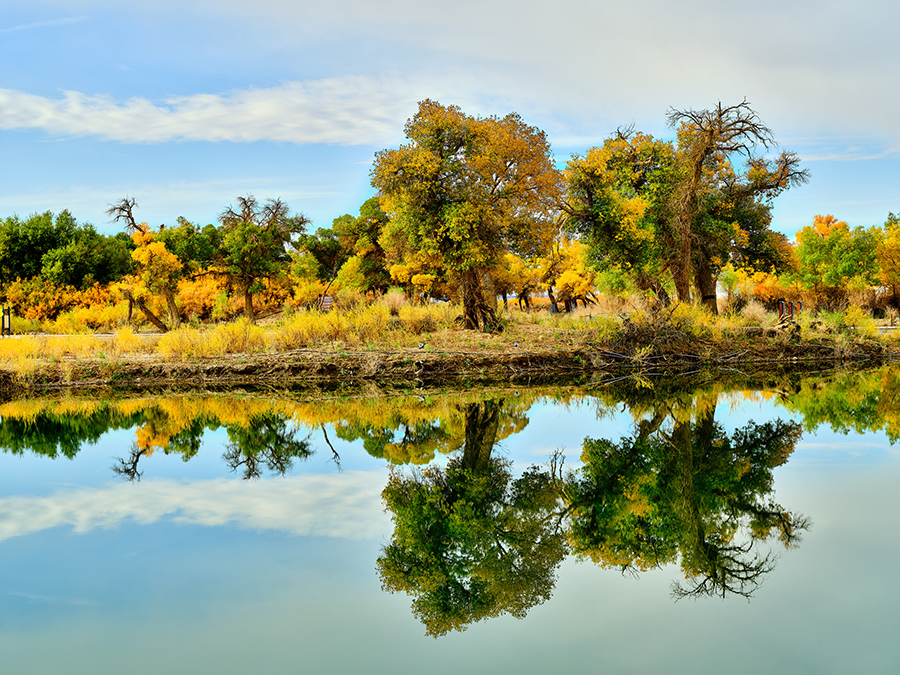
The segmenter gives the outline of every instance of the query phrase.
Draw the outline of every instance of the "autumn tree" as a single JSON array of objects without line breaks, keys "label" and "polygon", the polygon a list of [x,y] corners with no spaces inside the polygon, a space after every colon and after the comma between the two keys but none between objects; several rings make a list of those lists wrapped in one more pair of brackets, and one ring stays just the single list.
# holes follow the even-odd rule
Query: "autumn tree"
[{"label": "autumn tree", "polygon": [[[167,250],[165,244],[157,238],[146,223],[137,223],[134,212],[138,205],[135,198],[126,197],[109,206],[107,214],[111,216],[114,222],[122,222],[126,231],[132,238],[135,247],[131,254],[135,266],[133,274],[125,278],[118,287],[129,302],[129,320],[131,315],[131,305],[135,304],[152,324],[163,332],[180,324],[180,313],[176,304],[175,295],[183,266],[176,256]],[[169,318],[169,325],[164,324],[146,304],[149,296],[158,294],[164,298]]]},{"label": "autumn tree", "polygon": [[877,248],[877,262],[880,270],[879,275],[880,281],[891,289],[892,301],[895,306],[900,306],[900,262],[900,216],[890,212],[884,224],[883,237]]},{"label": "autumn tree", "polygon": [[666,242],[672,238],[669,229],[671,225],[670,206],[672,192],[678,181],[679,171],[673,144],[630,129],[621,129],[600,147],[591,148],[584,156],[574,155],[566,167],[568,196],[565,208],[567,228],[577,234],[588,248],[591,261],[595,268],[603,269],[613,265],[633,274],[639,289],[653,293],[660,304],[668,304],[669,298],[663,277],[667,266]]},{"label": "autumn tree", "polygon": [[845,302],[848,283],[854,280],[866,287],[875,284],[878,277],[878,252],[883,232],[877,227],[865,228],[861,226],[852,228],[844,221],[840,221],[833,215],[816,215],[812,224],[804,227],[797,234],[797,253],[800,265],[799,276],[804,285],[815,292],[820,302],[837,306]]},{"label": "autumn tree", "polygon": [[237,207],[228,207],[219,217],[222,227],[221,265],[229,280],[243,294],[245,315],[252,321],[254,317],[253,295],[264,288],[264,280],[278,270],[280,265],[288,260],[288,247],[295,247],[295,237],[303,232],[310,221],[303,215],[290,215],[288,205],[279,199],[270,199],[264,204],[260,204],[252,194],[237,198]]},{"label": "autumn tree", "polygon": [[746,100],[738,104],[697,111],[670,109],[667,116],[669,125],[678,129],[678,159],[681,169],[672,197],[672,222],[668,232],[667,260],[680,301],[690,302],[691,271],[702,303],[713,313],[717,313],[715,271],[717,259],[722,266],[728,261],[717,255],[716,246],[733,231],[734,221],[731,206],[743,200],[759,200],[768,203],[785,189],[804,183],[808,180],[808,171],[799,169],[799,158],[795,153],[784,151],[772,160],[763,154],[776,145],[773,134]]},{"label": "autumn tree", "polygon": [[464,324],[467,328],[489,330],[499,326],[493,308],[496,298],[489,270],[503,253],[534,249],[542,242],[541,232],[553,221],[561,194],[560,176],[554,166],[548,142],[543,132],[525,124],[518,114],[485,118],[468,116],[458,108],[426,99],[404,129],[409,142],[398,149],[378,152],[371,176],[373,186],[381,193],[383,209],[393,216],[382,237],[382,242],[392,242],[448,276],[462,299]]}]

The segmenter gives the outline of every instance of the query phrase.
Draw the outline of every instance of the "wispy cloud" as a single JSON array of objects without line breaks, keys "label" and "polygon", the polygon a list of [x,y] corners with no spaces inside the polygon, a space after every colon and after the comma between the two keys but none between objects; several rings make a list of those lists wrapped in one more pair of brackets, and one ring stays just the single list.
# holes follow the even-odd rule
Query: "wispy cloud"
[{"label": "wispy cloud", "polygon": [[7,33],[25,30],[53,27],[72,24],[82,22],[88,18],[84,16],[78,16],[76,17],[68,17],[29,23],[6,28],[0,28],[0,33]]},{"label": "wispy cloud", "polygon": [[303,475],[276,481],[251,482],[222,479],[184,483],[163,480],[142,482],[136,485],[119,484],[101,488],[64,490],[49,496],[35,497],[12,497],[0,499],[0,541],[60,526],[70,526],[78,533],[85,533],[97,528],[113,528],[126,523],[149,524],[164,520],[181,524],[211,526],[234,525],[245,529],[280,530],[296,535],[309,535],[353,539],[370,539],[382,536],[387,526],[380,497],[384,482],[384,472],[350,472],[338,475]]},{"label": "wispy cloud", "polygon": [[60,100],[0,88],[0,129],[40,129],[53,134],[73,136],[91,136],[128,143],[158,143],[179,140],[248,142],[265,140],[303,144],[380,145],[396,138],[404,120],[415,108],[414,88],[407,82],[358,76],[289,82],[277,87],[238,90],[225,94],[201,94],[168,98],[160,104],[141,97],[118,101],[108,96],[66,91]]}]

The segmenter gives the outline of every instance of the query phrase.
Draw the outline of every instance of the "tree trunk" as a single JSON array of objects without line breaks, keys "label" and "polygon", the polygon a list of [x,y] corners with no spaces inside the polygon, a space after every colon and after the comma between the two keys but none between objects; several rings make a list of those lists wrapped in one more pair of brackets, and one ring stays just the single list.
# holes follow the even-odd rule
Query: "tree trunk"
[{"label": "tree trunk", "polygon": [[[482,284],[482,276],[475,268],[461,272],[460,281],[463,309],[463,320],[465,328],[487,332],[498,329],[500,325],[493,308],[489,306],[485,299]],[[496,304],[496,296],[493,303]]]},{"label": "tree trunk", "polygon": [[244,309],[245,317],[246,315],[251,322],[255,322],[255,316],[253,308],[252,293],[248,288],[243,291],[244,303]]},{"label": "tree trunk", "polygon": [[137,306],[151,323],[162,332],[168,332],[168,328],[139,298],[134,298],[130,291],[123,289],[123,293],[130,302]]},{"label": "tree trunk", "polygon": [[667,307],[671,304],[671,300],[662,283],[656,278],[642,271],[636,278],[638,287],[643,291],[652,291],[655,296],[654,309],[661,307]]},{"label": "tree trunk", "polygon": [[475,403],[467,404],[465,411],[465,440],[462,463],[464,468],[475,471],[487,469],[491,453],[496,441],[499,428],[499,414],[503,404],[503,400],[497,401],[488,400],[481,403]]},{"label": "tree trunk", "polygon": [[678,298],[680,302],[691,303],[690,282],[690,264],[691,256],[690,233],[690,225],[681,224],[685,231],[681,232],[679,237],[677,257],[672,260],[670,264],[670,268],[672,272]]},{"label": "tree trunk", "polygon": [[170,324],[174,330],[180,326],[181,318],[175,299],[174,291],[167,286],[164,290],[164,296],[166,300]]},{"label": "tree trunk", "polygon": [[557,300],[554,295],[553,291],[552,286],[548,286],[547,293],[548,293],[548,297],[550,301],[550,313],[558,313]]},{"label": "tree trunk", "polygon": [[711,262],[705,251],[698,249],[696,253],[695,282],[697,290],[701,297],[701,304],[710,311],[714,316],[718,314],[716,291],[716,281],[713,275]]}]

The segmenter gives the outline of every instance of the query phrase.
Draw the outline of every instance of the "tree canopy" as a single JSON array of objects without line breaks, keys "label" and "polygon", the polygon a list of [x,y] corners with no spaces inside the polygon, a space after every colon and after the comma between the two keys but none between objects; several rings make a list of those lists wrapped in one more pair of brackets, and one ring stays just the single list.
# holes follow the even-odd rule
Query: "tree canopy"
[{"label": "tree canopy", "polygon": [[398,149],[378,152],[372,172],[372,184],[380,193],[384,210],[393,216],[382,239],[395,262],[414,262],[449,278],[461,298],[465,326],[490,330],[498,326],[491,302],[494,296],[489,270],[503,253],[539,251],[547,242],[542,234],[553,220],[562,194],[561,177],[553,163],[549,145],[543,132],[526,124],[517,114],[485,118],[468,116],[455,106],[446,106],[426,99],[404,129],[409,142]]}]

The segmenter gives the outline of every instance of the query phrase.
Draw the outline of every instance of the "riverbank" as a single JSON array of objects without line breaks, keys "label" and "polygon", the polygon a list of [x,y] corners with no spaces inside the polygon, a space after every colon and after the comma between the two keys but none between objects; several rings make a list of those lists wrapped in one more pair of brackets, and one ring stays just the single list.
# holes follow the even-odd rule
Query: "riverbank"
[{"label": "riverbank", "polygon": [[[755,329],[725,329],[704,334],[670,323],[658,325],[625,321],[617,330],[567,329],[528,324],[512,326],[502,334],[492,335],[452,329],[421,336],[415,345],[396,345],[387,348],[351,346],[339,341],[304,349],[252,351],[201,356],[163,354],[148,350],[119,353],[116,349],[70,354],[44,343],[44,350],[0,359],[0,387],[9,390],[79,387],[225,386],[243,384],[283,384],[316,382],[335,387],[358,381],[386,381],[434,384],[497,381],[523,382],[564,377],[604,379],[630,372],[652,375],[685,373],[698,369],[724,369],[751,372],[772,368],[824,368],[840,362],[877,363],[896,358],[898,351],[892,337],[866,336],[847,331],[816,330],[790,323]],[[62,344],[84,336],[55,336]]]}]

